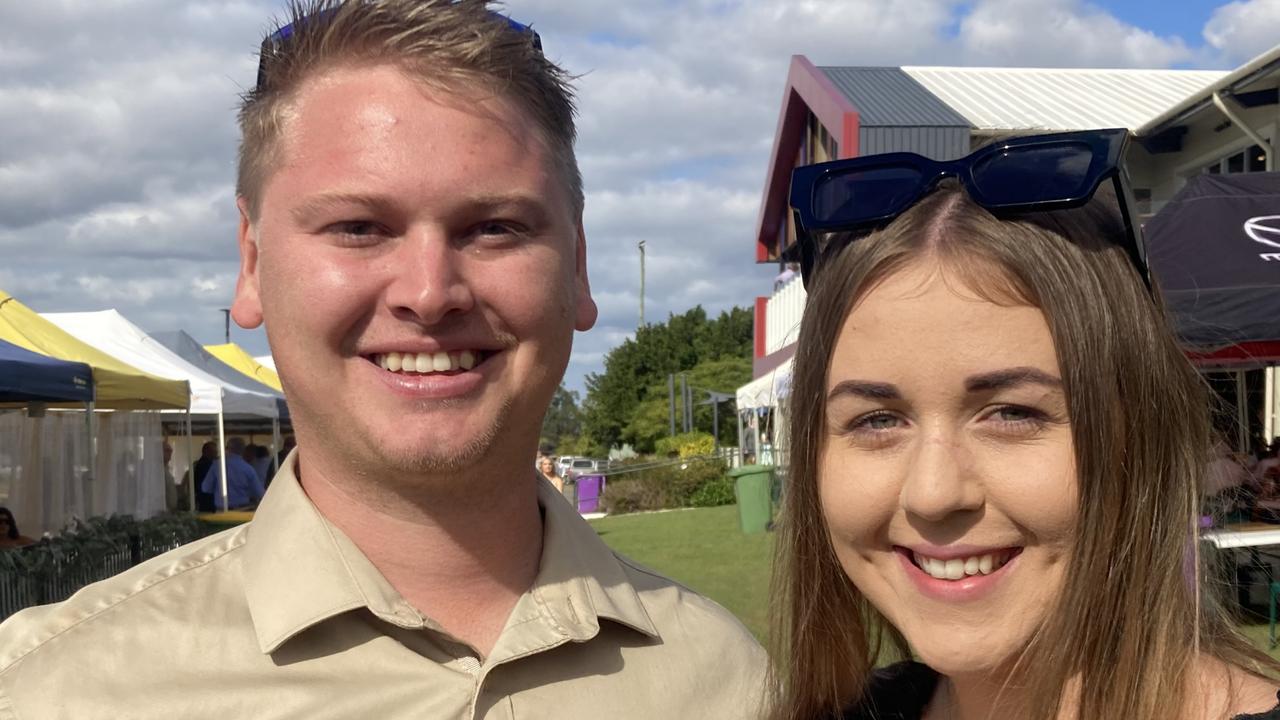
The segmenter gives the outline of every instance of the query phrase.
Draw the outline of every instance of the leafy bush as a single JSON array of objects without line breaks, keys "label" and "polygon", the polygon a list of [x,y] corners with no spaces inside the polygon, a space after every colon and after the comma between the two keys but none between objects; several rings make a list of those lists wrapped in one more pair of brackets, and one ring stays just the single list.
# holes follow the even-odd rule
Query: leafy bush
[{"label": "leafy bush", "polygon": [[702,432],[692,432],[658,439],[655,444],[656,452],[659,457],[669,457],[674,454],[680,458],[684,458],[711,455],[715,450],[715,439],[711,434]]},{"label": "leafy bush", "polygon": [[685,463],[672,463],[613,476],[607,480],[602,502],[605,510],[612,514],[683,507],[704,507],[734,503],[733,480],[727,476],[725,464],[718,460],[696,460]]}]

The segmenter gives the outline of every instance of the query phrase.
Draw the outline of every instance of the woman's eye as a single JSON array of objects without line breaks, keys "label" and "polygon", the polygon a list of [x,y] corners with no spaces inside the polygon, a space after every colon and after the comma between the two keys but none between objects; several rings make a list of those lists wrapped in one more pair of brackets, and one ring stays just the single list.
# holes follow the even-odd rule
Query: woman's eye
[{"label": "woman's eye", "polygon": [[851,424],[851,430],[857,432],[857,431],[880,432],[894,429],[900,425],[900,420],[897,416],[887,413],[874,413],[857,419]]},{"label": "woman's eye", "polygon": [[1010,426],[1038,426],[1044,423],[1046,419],[1045,414],[1035,409],[1019,406],[1002,406],[995,409],[988,417],[1002,424]]}]

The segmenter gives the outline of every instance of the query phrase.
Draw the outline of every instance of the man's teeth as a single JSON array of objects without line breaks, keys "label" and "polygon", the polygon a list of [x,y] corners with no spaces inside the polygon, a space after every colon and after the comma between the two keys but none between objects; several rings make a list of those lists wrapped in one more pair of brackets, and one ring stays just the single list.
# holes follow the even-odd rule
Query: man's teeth
[{"label": "man's teeth", "polygon": [[1012,556],[1012,551],[1004,550],[998,552],[964,558],[955,558],[946,560],[927,557],[913,552],[912,561],[925,572],[934,578],[948,580],[958,580],[964,577],[981,574],[986,575],[1000,569]]},{"label": "man's teeth", "polygon": [[401,353],[395,352],[375,355],[374,361],[384,369],[394,372],[413,372],[420,373],[447,372],[457,370],[469,371],[477,365],[478,352],[465,350],[456,352],[416,353]]}]

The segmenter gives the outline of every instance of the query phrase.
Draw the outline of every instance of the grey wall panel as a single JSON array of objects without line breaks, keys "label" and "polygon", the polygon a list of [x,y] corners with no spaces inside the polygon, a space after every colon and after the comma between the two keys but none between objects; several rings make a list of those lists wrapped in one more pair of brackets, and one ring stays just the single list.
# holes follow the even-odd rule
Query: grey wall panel
[{"label": "grey wall panel", "polygon": [[859,133],[859,155],[866,155],[893,152],[912,152],[935,159],[941,160],[958,158],[968,154],[970,144],[968,128],[945,127],[861,127]]}]

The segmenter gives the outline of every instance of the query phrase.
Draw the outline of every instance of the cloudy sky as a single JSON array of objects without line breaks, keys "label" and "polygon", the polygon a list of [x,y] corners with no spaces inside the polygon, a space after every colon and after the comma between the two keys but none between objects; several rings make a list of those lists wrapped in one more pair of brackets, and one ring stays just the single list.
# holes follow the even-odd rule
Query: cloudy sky
[{"label": "cloudy sky", "polygon": [[[790,55],[802,53],[819,65],[939,65],[1233,68],[1280,41],[1280,0],[1221,3],[1196,0],[696,0],[508,0],[507,11],[540,31],[547,54],[581,77],[579,156],[586,182],[590,273],[602,314],[597,328],[578,337],[566,380],[574,389],[636,325],[638,298],[638,240],[648,241],[646,318],[656,321],[700,303],[713,313],[767,293],[774,268],[753,265],[753,229]],[[0,287],[40,312],[116,308],[146,330],[184,329],[203,342],[220,342],[237,269],[233,188],[237,97],[254,80],[256,47],[282,0],[0,0]],[[258,355],[267,352],[265,333],[232,327],[232,339]]]}]

